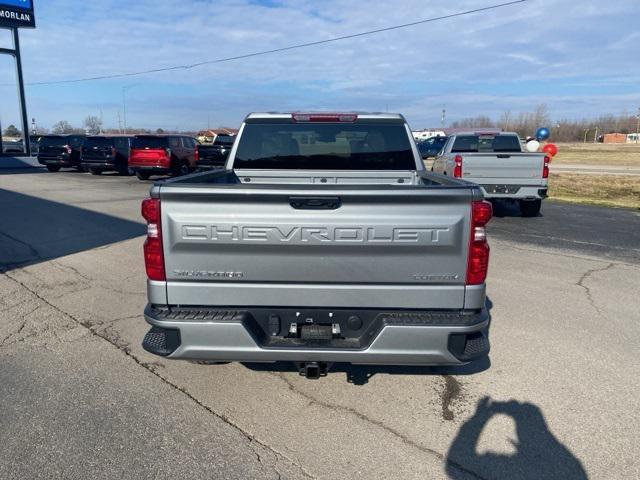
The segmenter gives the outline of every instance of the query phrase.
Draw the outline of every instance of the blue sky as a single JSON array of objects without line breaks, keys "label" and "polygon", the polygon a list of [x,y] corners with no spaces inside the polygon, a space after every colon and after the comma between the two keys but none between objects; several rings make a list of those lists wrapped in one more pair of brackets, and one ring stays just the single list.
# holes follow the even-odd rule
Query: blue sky
[{"label": "blue sky", "polygon": [[[482,114],[497,118],[505,109],[517,113],[545,103],[554,119],[591,117],[606,113],[635,113],[640,105],[640,23],[639,0],[594,1],[531,0],[516,6],[335,43],[227,63],[130,78],[74,84],[27,87],[29,115],[46,127],[63,118],[78,126],[86,115],[102,115],[106,126],[117,126],[118,112],[122,116],[122,88],[127,87],[127,120],[131,127],[196,129],[207,126],[238,125],[247,112],[261,110],[388,110],[404,113],[414,128],[438,125],[442,106],[446,105],[449,121]],[[238,0],[106,0],[90,2],[78,0],[35,1],[38,29],[20,31],[26,82],[49,81],[191,63],[323,39],[486,6],[500,0],[422,1],[281,0],[260,1]],[[13,87],[6,86],[15,76],[8,57],[0,60],[0,120],[4,126],[18,119]],[[0,34],[0,45],[5,46],[9,37]]]}]

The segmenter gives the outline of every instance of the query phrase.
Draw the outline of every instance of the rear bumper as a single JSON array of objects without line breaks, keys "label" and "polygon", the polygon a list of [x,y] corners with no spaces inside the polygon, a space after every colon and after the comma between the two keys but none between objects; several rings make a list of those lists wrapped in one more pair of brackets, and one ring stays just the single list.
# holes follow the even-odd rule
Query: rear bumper
[{"label": "rear bumper", "polygon": [[142,172],[147,172],[153,174],[158,174],[158,175],[171,173],[171,169],[167,166],[157,166],[141,165],[129,164],[129,168],[130,168],[135,172],[141,171]]},{"label": "rear bumper", "polygon": [[493,185],[480,185],[485,198],[488,199],[504,199],[527,200],[535,200],[547,198],[547,185],[509,185],[510,188],[517,190],[509,193],[498,193],[492,190]]},{"label": "rear bumper", "polygon": [[198,169],[206,170],[219,169],[224,169],[226,164],[225,160],[218,161],[214,161],[202,160],[202,159],[197,162],[196,167]]},{"label": "rear bumper", "polygon": [[320,342],[288,341],[281,337],[277,341],[261,332],[252,313],[248,310],[188,308],[162,309],[148,305],[145,311],[145,320],[153,326],[143,342],[143,347],[150,352],[170,358],[217,361],[266,362],[284,361],[305,362],[343,362],[356,364],[407,365],[460,365],[487,355],[489,351],[488,333],[490,318],[486,308],[478,312],[440,311],[380,311],[366,333],[364,346],[353,348],[348,347],[337,348],[329,342],[324,345]]},{"label": "rear bumper", "polygon": [[89,168],[111,169],[116,168],[117,164],[116,160],[110,159],[91,159],[83,158],[82,163],[81,161],[82,166]]},{"label": "rear bumper", "polygon": [[43,165],[48,165],[71,166],[78,166],[79,162],[73,159],[69,156],[64,155],[52,156],[48,156],[38,155],[38,162]]}]

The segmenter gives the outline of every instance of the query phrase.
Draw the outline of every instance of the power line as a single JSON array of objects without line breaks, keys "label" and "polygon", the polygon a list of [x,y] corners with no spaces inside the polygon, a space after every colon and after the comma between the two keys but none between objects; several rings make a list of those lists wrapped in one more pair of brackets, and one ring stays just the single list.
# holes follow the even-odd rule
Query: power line
[{"label": "power line", "polygon": [[501,8],[527,2],[529,0],[516,0],[508,2],[489,6],[412,22],[368,31],[321,40],[299,44],[224,58],[209,60],[191,64],[162,67],[139,71],[63,80],[26,83],[26,85],[33,86],[55,85],[85,82],[121,78],[130,77],[176,70],[187,70],[210,64],[216,64],[287,51],[325,44],[395,30],[444,20]]}]

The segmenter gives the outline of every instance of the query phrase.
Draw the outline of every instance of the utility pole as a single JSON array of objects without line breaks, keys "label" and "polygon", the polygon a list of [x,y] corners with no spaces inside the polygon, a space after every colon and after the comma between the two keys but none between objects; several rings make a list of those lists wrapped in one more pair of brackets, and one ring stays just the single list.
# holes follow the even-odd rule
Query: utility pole
[{"label": "utility pole", "polygon": [[636,134],[636,144],[639,143],[640,131],[640,107],[638,107],[637,121]]},{"label": "utility pole", "polygon": [[[0,54],[7,54],[14,57],[18,90],[18,95],[21,117],[21,122],[24,147],[24,153],[29,157],[31,153],[30,142],[30,136],[24,86],[20,45],[19,40],[19,27],[9,27],[13,40],[13,48],[0,48]],[[0,154],[2,154],[2,143],[0,138]]]},{"label": "utility pole", "polygon": [[599,128],[599,126],[596,126],[595,132],[594,135],[594,143],[597,143],[598,134]]},{"label": "utility pole", "polygon": [[122,124],[120,115],[120,111],[118,109],[117,113],[118,123],[118,127],[121,134],[123,133],[122,130]]},{"label": "utility pole", "polygon": [[442,113],[441,118],[441,125],[443,129],[445,128],[446,116],[446,105],[443,105]]}]

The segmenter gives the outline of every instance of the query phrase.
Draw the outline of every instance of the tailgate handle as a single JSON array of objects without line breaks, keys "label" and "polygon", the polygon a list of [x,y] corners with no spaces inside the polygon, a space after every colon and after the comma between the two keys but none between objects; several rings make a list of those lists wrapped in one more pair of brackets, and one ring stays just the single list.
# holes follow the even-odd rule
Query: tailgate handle
[{"label": "tailgate handle", "polygon": [[325,210],[334,210],[340,208],[341,204],[341,201],[339,197],[290,197],[289,200],[290,205],[295,209]]},{"label": "tailgate handle", "polygon": [[502,159],[507,158],[511,158],[511,155],[505,154],[498,154],[497,157],[498,158]]}]

